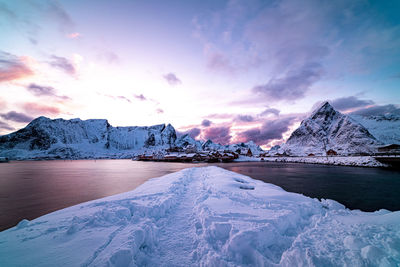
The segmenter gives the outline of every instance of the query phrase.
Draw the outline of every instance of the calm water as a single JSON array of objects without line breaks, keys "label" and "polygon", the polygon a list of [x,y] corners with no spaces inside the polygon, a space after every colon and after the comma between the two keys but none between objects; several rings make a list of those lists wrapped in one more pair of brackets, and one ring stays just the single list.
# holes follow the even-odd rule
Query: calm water
[{"label": "calm water", "polygon": [[[131,190],[151,178],[160,176],[190,167],[208,166],[204,164],[163,163],[147,162],[140,162],[128,160],[81,160],[79,161],[45,161],[15,162],[0,164],[0,231],[13,226],[21,220],[25,218],[30,220],[53,211],[83,202]],[[211,164],[280,186],[288,191],[301,193],[311,197],[335,199],[350,208],[371,211],[383,208],[391,210],[400,210],[400,171],[369,168],[345,167],[288,163],[266,163],[254,162],[252,163],[239,163]]]}]

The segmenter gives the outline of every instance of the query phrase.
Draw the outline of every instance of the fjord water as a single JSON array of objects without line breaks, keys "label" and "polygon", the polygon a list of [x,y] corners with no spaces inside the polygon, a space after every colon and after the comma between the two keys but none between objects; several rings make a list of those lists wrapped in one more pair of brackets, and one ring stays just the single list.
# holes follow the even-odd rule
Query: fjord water
[{"label": "fjord water", "polygon": [[312,197],[333,199],[352,209],[360,209],[366,211],[373,211],[381,209],[400,210],[400,172],[387,169],[332,166],[289,163],[248,162],[217,164],[164,163],[160,162],[142,162],[127,160],[89,160],[63,161],[23,161],[0,164],[0,231],[13,226],[23,219],[30,220],[53,211],[83,202],[132,190],[149,179],[191,167],[200,167],[210,165],[214,165],[280,186],[287,191],[300,193]]}]

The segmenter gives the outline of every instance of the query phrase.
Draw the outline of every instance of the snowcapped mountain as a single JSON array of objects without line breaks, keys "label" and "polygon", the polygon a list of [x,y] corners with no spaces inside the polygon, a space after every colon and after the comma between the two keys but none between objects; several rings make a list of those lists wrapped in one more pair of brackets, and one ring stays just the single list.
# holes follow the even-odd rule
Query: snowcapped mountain
[{"label": "snowcapped mountain", "polygon": [[385,144],[400,144],[400,116],[392,114],[392,115],[367,116],[355,115],[349,115],[354,119],[368,129],[368,130],[376,139]]},{"label": "snowcapped mountain", "polygon": [[307,155],[311,153],[316,154],[325,155],[328,150],[332,149],[339,154],[344,155],[358,153],[371,153],[375,151],[376,146],[382,145],[366,128],[352,118],[337,111],[327,102],[325,102],[311,114],[311,116],[303,121],[299,127],[291,135],[287,141],[282,147],[283,151],[290,155]]},{"label": "snowcapped mountain", "polygon": [[129,157],[135,152],[141,151],[145,149],[165,149],[175,145],[176,133],[174,128],[169,123],[167,126],[163,124],[147,127],[114,127],[109,124],[107,120],[97,119],[86,120],[74,119],[69,120],[59,119],[52,120],[45,117],[39,117],[31,122],[28,126],[16,132],[6,135],[0,137],[0,155],[14,159],[41,158],[91,158],[114,157]]}]

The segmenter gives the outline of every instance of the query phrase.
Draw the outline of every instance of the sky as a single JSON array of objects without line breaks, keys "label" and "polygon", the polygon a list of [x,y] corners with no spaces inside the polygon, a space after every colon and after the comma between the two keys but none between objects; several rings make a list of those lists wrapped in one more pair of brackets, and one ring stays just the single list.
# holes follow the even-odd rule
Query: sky
[{"label": "sky", "polygon": [[281,0],[265,1],[138,1],[72,0],[66,1],[0,0],[0,134],[6,134],[24,127],[33,119],[39,116],[54,118],[107,119],[114,126],[140,126],[170,123],[182,134],[187,133],[196,139],[209,140],[223,144],[253,141],[265,148],[282,143],[316,105],[327,100],[337,109],[343,112],[364,115],[400,114],[400,1],[366,1],[362,0],[312,1]]}]

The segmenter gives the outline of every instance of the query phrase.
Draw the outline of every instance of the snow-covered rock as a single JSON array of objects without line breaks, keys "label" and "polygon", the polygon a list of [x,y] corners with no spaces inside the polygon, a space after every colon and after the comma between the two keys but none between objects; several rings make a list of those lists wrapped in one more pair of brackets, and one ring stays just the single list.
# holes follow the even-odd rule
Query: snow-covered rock
[{"label": "snow-covered rock", "polygon": [[376,139],[384,144],[400,144],[400,116],[393,114],[391,115],[368,116],[354,115],[349,115],[354,119],[368,129],[368,130]]},{"label": "snow-covered rock", "polygon": [[167,126],[163,124],[147,127],[114,127],[109,124],[107,120],[97,119],[86,120],[74,119],[69,120],[59,119],[52,120],[45,117],[39,117],[28,124],[28,126],[16,132],[6,135],[0,137],[0,155],[15,159],[40,158],[87,158],[124,156],[130,157],[133,153],[147,149],[155,150],[168,148],[174,145],[176,138],[175,130],[169,123]]},{"label": "snow-covered rock", "polygon": [[226,147],[220,144],[215,143],[211,140],[210,139],[206,141],[202,144],[202,150],[211,151],[213,151],[224,150],[225,148]]},{"label": "snow-covered rock", "polygon": [[133,191],[92,201],[54,212],[31,221],[23,220],[16,226],[0,233],[0,266],[281,266],[398,266],[400,262],[400,211],[394,212],[383,210],[371,213],[349,210],[335,201],[311,199],[300,194],[286,192],[279,187],[216,167],[188,169],[150,180]]},{"label": "snow-covered rock", "polygon": [[190,135],[186,134],[184,134],[176,139],[175,145],[178,147],[182,148],[186,148],[189,146],[194,148],[198,151],[201,151],[202,149],[202,142],[198,140],[193,139]]},{"label": "snow-covered rock", "polygon": [[290,155],[296,155],[300,156],[312,153],[318,155],[325,155],[326,151],[332,149],[340,155],[363,153],[371,153],[375,152],[377,146],[382,144],[363,126],[350,117],[337,111],[326,101],[312,113],[310,117],[302,121],[301,125],[293,132],[285,144],[280,149]]},{"label": "snow-covered rock", "polygon": [[261,153],[265,152],[263,149],[252,141],[248,141],[250,142],[228,145],[227,148],[229,150],[235,152],[239,150],[246,150],[250,149],[253,155],[258,155]]},{"label": "snow-covered rock", "polygon": [[261,153],[265,152],[263,149],[252,141],[246,142],[247,143],[242,143],[226,145],[217,144],[212,142],[212,140],[207,140],[207,141],[203,143],[202,148],[204,150],[218,151],[225,150],[233,152],[237,152],[242,150],[247,152],[249,148],[250,149],[253,155],[258,155]]}]

